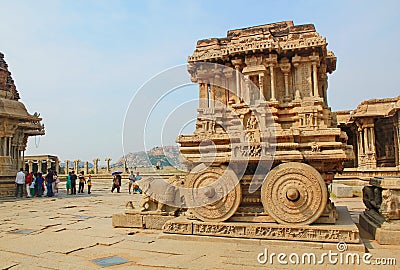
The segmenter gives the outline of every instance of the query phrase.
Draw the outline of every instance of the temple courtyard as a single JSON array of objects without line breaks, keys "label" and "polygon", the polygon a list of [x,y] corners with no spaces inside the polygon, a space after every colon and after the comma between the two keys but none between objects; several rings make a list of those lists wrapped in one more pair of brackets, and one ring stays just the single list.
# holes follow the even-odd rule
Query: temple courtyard
[{"label": "temple courtyard", "polygon": [[[348,269],[398,269],[398,265],[373,266],[375,258],[396,258],[396,263],[400,261],[400,246],[379,245],[361,230],[363,244],[355,245],[349,244],[343,254],[356,253],[362,258],[366,247],[372,255],[371,265],[366,265],[361,259],[360,264],[346,264],[345,259],[341,264],[339,255],[335,264],[329,262],[328,257],[319,265],[322,254],[332,252],[339,253],[336,244],[309,242],[233,239],[217,237],[168,235],[155,230],[143,230],[131,228],[112,228],[112,215],[123,210],[128,199],[138,203],[142,195],[137,194],[127,194],[127,180],[124,179],[121,193],[110,193],[110,180],[98,180],[94,184],[92,194],[66,195],[62,182],[59,196],[51,198],[38,198],[8,199],[0,201],[0,269],[97,269],[103,267],[111,269],[264,269],[269,268],[292,269],[299,268],[320,269],[322,264],[329,269],[341,268]],[[337,206],[346,205],[349,209],[355,223],[364,208],[361,197],[334,199]],[[288,264],[279,263],[276,256],[266,262],[264,256],[258,255],[267,249],[269,259],[272,253],[296,254],[300,255],[300,263],[292,264],[286,256],[285,260]],[[317,263],[302,263],[301,256],[305,253],[315,253]]]}]

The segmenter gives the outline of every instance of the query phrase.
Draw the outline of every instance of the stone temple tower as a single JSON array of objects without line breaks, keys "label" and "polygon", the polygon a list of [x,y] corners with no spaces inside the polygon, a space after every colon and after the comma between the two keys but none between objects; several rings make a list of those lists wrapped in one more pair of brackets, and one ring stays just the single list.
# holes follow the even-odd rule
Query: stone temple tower
[{"label": "stone temple tower", "polygon": [[28,137],[36,135],[44,135],[44,125],[41,124],[41,119],[37,113],[30,115],[22,102],[19,101],[20,97],[13,80],[7,64],[4,59],[4,54],[0,53],[0,197],[9,196],[13,193],[15,176],[20,167],[25,167],[23,158],[27,143]]}]

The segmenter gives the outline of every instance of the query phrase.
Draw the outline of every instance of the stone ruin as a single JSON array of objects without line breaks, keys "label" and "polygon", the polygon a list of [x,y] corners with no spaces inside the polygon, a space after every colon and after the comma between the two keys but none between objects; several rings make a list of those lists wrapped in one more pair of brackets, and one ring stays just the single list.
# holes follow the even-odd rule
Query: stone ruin
[{"label": "stone ruin", "polygon": [[19,101],[20,96],[10,72],[7,64],[4,59],[4,55],[0,52],[0,141],[0,197],[13,195],[14,191],[15,176],[19,169],[25,167],[23,155],[27,145],[28,137],[38,135],[44,135],[45,132],[44,127],[41,123],[41,119],[39,113],[29,114],[23,103]]},{"label": "stone ruin", "polygon": [[[113,226],[119,226],[163,229],[163,233],[204,235],[248,238],[359,243],[358,228],[352,223],[346,208],[337,209],[329,199],[328,186],[336,173],[342,172],[344,163],[355,158],[351,147],[347,143],[347,135],[337,125],[336,118],[327,103],[328,75],[336,69],[336,57],[327,47],[326,39],[318,34],[312,24],[295,25],[290,21],[276,23],[228,31],[226,38],[214,38],[198,41],[193,55],[188,57],[188,69],[192,81],[199,85],[199,105],[195,133],[190,135],[179,135],[177,141],[191,171],[183,179],[169,178],[169,189],[151,188],[158,185],[162,179],[151,179],[146,185],[144,199],[149,204],[148,209],[135,207],[132,202],[128,202],[125,214],[113,215]],[[348,220],[348,226],[334,225],[340,218]],[[170,201],[174,207],[165,209]]]},{"label": "stone ruin", "polygon": [[354,153],[357,158],[345,164],[346,168],[340,178],[345,179],[357,179],[367,185],[363,188],[363,199],[366,209],[360,217],[359,225],[373,235],[379,244],[396,244],[400,243],[400,138],[400,96],[395,98],[374,99],[363,101],[354,111],[345,111],[335,112],[339,123],[342,130],[345,131],[349,139],[348,143],[352,145]]}]

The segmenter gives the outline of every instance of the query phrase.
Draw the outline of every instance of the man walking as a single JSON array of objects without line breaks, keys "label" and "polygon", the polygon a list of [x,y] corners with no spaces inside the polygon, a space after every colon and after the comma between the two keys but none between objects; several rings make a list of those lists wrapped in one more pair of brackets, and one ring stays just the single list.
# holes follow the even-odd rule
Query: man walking
[{"label": "man walking", "polygon": [[45,178],[46,183],[46,187],[47,191],[46,197],[52,197],[53,195],[53,193],[52,184],[54,180],[54,176],[50,168],[48,171],[48,173]]},{"label": "man walking", "polygon": [[79,182],[78,193],[84,193],[84,186],[86,182],[84,175],[84,171],[81,171],[79,176],[78,179],[79,177]]},{"label": "man walking", "polygon": [[21,198],[23,197],[23,193],[25,182],[25,173],[24,173],[22,168],[20,168],[20,170],[16,175],[15,185],[16,187],[15,192],[15,196],[13,197],[17,198],[17,197],[20,192],[20,196]]},{"label": "man walking", "polygon": [[129,194],[131,194],[131,189],[133,185],[134,187],[135,181],[136,179],[133,171],[131,171],[131,174],[129,176],[129,182],[128,186]]},{"label": "man walking", "polygon": [[71,186],[71,195],[74,194],[76,194],[76,186],[77,174],[76,176],[75,171],[72,171],[71,176],[70,174]]}]

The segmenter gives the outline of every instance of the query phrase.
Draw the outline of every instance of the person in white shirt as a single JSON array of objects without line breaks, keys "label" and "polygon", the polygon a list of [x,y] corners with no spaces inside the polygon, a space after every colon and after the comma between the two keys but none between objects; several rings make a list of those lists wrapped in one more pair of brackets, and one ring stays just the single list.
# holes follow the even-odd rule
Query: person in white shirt
[{"label": "person in white shirt", "polygon": [[23,193],[25,182],[25,173],[24,173],[22,168],[19,169],[21,170],[17,173],[15,183],[16,187],[15,192],[15,196],[14,196],[16,199],[19,193],[21,198],[22,196],[23,198]]},{"label": "person in white shirt", "polygon": [[129,194],[131,194],[131,190],[132,186],[134,186],[136,179],[136,178],[132,170],[131,173],[129,176],[129,182],[128,186]]}]

